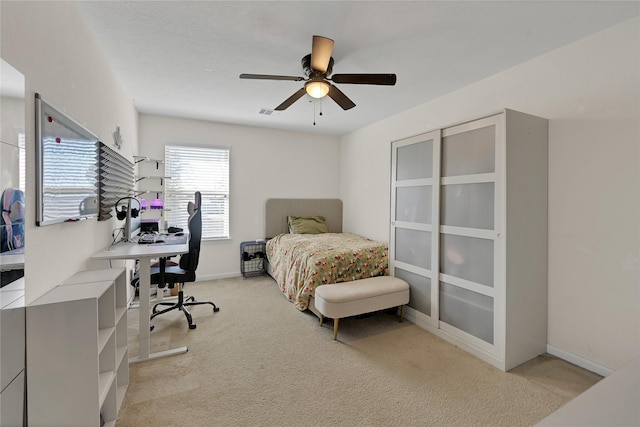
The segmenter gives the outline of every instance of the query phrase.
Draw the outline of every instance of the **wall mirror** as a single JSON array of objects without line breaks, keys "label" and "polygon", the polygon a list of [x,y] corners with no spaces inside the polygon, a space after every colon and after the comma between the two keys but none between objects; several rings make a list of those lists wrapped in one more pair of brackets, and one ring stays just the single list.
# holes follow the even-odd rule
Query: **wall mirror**
[{"label": "wall mirror", "polygon": [[26,163],[25,134],[25,80],[23,75],[4,60],[0,60],[0,202],[3,211],[0,217],[0,261],[1,285],[5,286],[24,275],[25,225],[25,213]]}]

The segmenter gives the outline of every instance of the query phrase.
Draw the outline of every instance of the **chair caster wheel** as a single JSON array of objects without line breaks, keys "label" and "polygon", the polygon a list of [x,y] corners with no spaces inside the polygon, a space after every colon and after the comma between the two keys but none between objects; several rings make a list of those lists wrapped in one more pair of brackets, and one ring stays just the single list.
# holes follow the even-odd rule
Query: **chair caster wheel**
[{"label": "chair caster wheel", "polygon": [[196,326],[198,325],[194,324],[190,324],[189,327],[189,329],[196,329]]},{"label": "chair caster wheel", "polygon": [[220,310],[218,307],[214,307],[213,312],[219,312]]}]

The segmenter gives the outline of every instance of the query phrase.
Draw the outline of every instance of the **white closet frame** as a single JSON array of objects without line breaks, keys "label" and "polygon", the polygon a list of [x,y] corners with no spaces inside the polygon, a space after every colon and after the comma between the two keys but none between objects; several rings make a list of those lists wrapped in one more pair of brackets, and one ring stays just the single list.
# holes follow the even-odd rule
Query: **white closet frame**
[{"label": "white closet frame", "polygon": [[[392,275],[396,275],[397,268],[431,280],[429,314],[412,307],[411,302],[405,310],[407,319],[460,347],[502,370],[506,371],[546,351],[547,301],[547,191],[548,120],[506,109],[500,112],[392,142],[391,162],[390,269]],[[494,183],[494,229],[472,228],[443,225],[441,217],[441,189],[448,185]],[[494,172],[442,177],[442,142],[446,137],[494,125],[495,133]],[[493,287],[442,273],[440,263],[441,234],[478,238],[493,242]],[[486,341],[441,320],[440,281],[491,298],[493,305],[493,342]],[[416,223],[396,220],[397,189],[416,186],[431,186],[431,224]],[[424,268],[397,260],[396,235],[398,228],[431,232],[431,269]],[[397,180],[398,148],[432,140],[431,162],[432,176],[428,178]],[[421,291],[412,285],[412,293]]]}]

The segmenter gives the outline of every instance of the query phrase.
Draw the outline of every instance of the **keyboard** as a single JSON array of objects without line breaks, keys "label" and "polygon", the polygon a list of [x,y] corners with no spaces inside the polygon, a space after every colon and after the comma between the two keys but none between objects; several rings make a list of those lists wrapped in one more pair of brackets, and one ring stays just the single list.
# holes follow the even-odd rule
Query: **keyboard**
[{"label": "keyboard", "polygon": [[138,238],[138,243],[141,244],[151,244],[155,243],[159,240],[162,240],[159,235],[151,233],[146,233],[148,234],[141,234]]}]

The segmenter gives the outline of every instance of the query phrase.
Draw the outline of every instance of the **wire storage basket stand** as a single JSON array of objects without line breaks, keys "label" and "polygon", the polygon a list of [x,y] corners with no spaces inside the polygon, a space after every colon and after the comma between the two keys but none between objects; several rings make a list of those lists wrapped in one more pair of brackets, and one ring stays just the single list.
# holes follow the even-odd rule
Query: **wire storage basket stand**
[{"label": "wire storage basket stand", "polygon": [[255,241],[251,241],[249,242],[242,242],[240,248],[240,258],[241,272],[243,277],[253,277],[263,275],[265,274],[265,270],[266,246],[265,242]]}]

